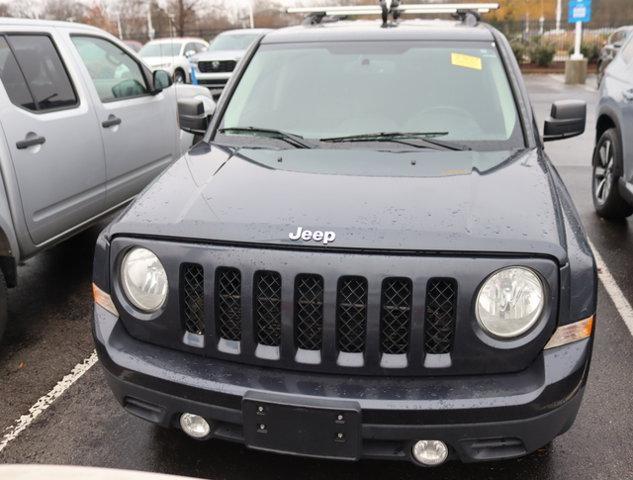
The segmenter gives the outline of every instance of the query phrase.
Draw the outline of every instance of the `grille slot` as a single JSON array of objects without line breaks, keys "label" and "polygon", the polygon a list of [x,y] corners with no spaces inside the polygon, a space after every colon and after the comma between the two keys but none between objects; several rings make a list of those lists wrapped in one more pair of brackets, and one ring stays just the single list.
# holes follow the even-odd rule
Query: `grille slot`
[{"label": "grille slot", "polygon": [[281,338],[281,277],[279,273],[268,271],[261,271],[255,273],[254,290],[254,317],[257,342],[263,345],[270,346],[279,346]]},{"label": "grille slot", "polygon": [[223,61],[200,61],[198,64],[198,68],[201,73],[209,73],[232,72],[236,66],[236,62],[232,60],[225,60]]},{"label": "grille slot", "polygon": [[298,348],[309,350],[321,350],[322,344],[323,312],[323,299],[324,293],[323,278],[318,275],[301,274],[296,277],[295,282],[295,317],[294,321],[295,343]]},{"label": "grille slot", "polygon": [[443,354],[451,352],[452,348],[455,331],[456,316],[457,282],[453,279],[431,279],[428,283],[427,287],[424,343],[425,353],[436,354]]},{"label": "grille slot", "polygon": [[339,351],[349,353],[359,353],[364,352],[366,341],[367,319],[367,281],[364,277],[347,276],[340,279],[338,288],[336,325],[337,335],[337,346]]},{"label": "grille slot", "polygon": [[388,278],[383,281],[381,298],[381,349],[382,353],[391,354],[404,354],[408,352],[409,346],[409,336],[411,315],[412,295],[412,285],[411,280],[403,278]]},{"label": "grille slot", "polygon": [[220,267],[216,271],[215,294],[215,307],[216,329],[218,337],[230,340],[237,341],[241,341],[241,276],[240,271],[234,268]]},{"label": "grille slot", "polygon": [[198,264],[186,263],[181,266],[180,282],[181,302],[181,316],[184,329],[189,332],[199,335],[204,335],[205,331],[204,316],[204,271],[202,266]]}]

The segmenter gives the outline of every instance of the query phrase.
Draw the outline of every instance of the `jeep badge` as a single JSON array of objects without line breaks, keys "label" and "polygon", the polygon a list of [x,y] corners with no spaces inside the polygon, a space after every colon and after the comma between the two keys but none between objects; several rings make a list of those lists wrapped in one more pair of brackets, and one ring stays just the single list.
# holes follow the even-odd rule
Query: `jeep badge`
[{"label": "jeep badge", "polygon": [[294,241],[301,240],[308,241],[312,240],[314,241],[321,242],[325,245],[334,242],[336,236],[335,232],[331,231],[322,231],[318,230],[316,231],[304,230],[303,227],[298,227],[296,233],[289,233],[289,238]]}]

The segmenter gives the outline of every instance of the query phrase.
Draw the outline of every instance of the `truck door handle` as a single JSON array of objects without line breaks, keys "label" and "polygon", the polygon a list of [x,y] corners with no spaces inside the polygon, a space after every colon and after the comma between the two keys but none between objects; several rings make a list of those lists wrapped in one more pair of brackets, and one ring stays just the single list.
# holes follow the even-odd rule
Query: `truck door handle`
[{"label": "truck door handle", "polygon": [[44,136],[33,135],[35,136],[28,136],[23,140],[16,142],[16,146],[19,150],[26,149],[33,146],[40,145],[44,144],[46,140]]},{"label": "truck door handle", "polygon": [[122,124],[122,120],[114,115],[113,116],[112,114],[108,116],[108,119],[102,122],[102,127],[105,128],[109,128],[118,125]]}]

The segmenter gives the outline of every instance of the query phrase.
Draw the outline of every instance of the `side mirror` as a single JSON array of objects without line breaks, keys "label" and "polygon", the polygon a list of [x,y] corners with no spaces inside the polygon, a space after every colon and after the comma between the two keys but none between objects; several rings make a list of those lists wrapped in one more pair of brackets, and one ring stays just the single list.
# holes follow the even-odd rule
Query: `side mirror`
[{"label": "side mirror", "polygon": [[156,94],[167,88],[173,84],[172,78],[167,71],[161,70],[157,70],[153,72],[153,94]]},{"label": "side mirror", "polygon": [[623,46],[623,42],[616,42],[613,44],[613,48],[615,49],[619,49]]},{"label": "side mirror", "polygon": [[587,108],[586,102],[577,100],[563,100],[554,102],[551,109],[550,118],[545,121],[543,138],[545,142],[571,138],[583,134],[586,126]]},{"label": "side mirror", "polygon": [[197,97],[178,100],[178,111],[180,127],[184,131],[198,135],[204,134],[208,127],[211,119],[215,111],[215,104],[211,99],[204,97]]},{"label": "side mirror", "polygon": [[192,56],[196,54],[196,51],[194,50],[187,50],[184,54],[184,55],[186,58],[190,58]]}]

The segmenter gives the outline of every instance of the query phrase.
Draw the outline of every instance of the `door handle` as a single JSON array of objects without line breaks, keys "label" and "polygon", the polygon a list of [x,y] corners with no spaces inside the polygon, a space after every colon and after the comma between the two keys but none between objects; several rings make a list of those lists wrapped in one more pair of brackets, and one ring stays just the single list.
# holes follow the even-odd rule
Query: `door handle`
[{"label": "door handle", "polygon": [[113,116],[112,114],[108,116],[108,119],[102,122],[102,127],[105,128],[109,128],[118,125],[122,124],[122,120],[114,115]]},{"label": "door handle", "polygon": [[17,142],[16,147],[21,150],[26,149],[33,146],[40,145],[44,144],[46,140],[44,136],[33,135],[35,136],[28,136],[23,140]]}]

